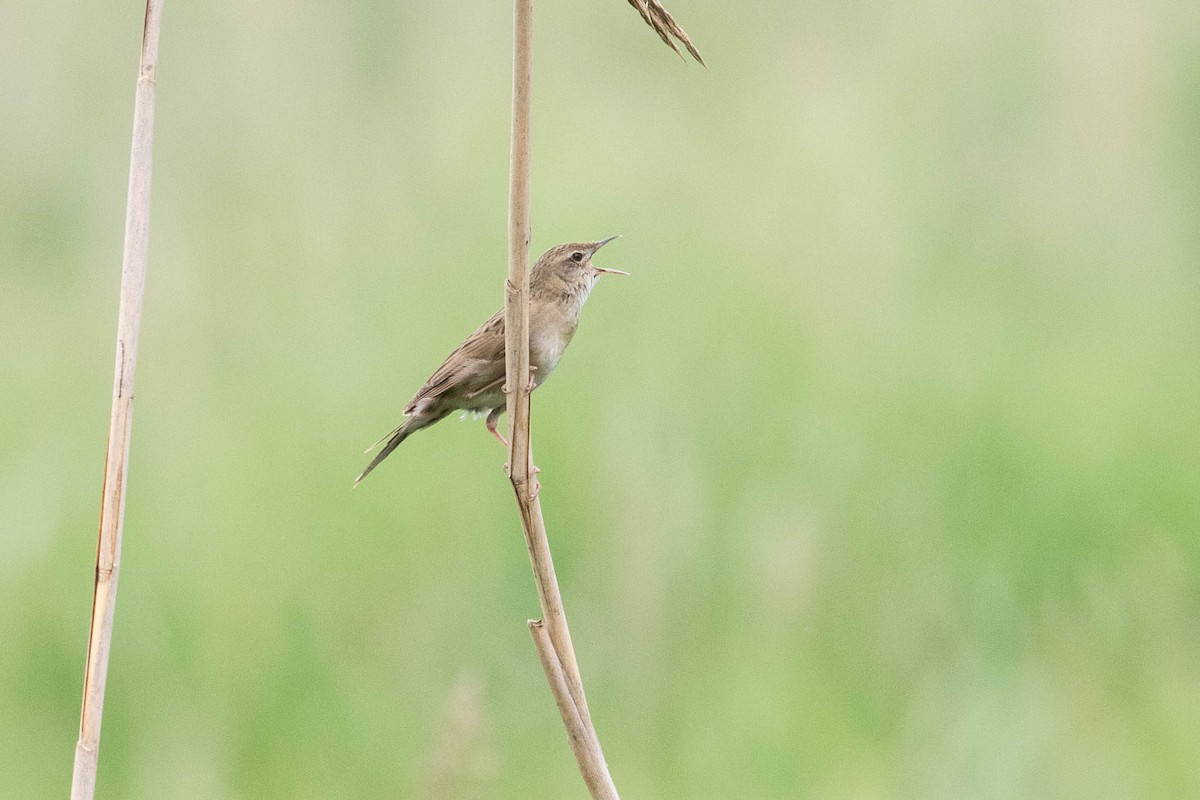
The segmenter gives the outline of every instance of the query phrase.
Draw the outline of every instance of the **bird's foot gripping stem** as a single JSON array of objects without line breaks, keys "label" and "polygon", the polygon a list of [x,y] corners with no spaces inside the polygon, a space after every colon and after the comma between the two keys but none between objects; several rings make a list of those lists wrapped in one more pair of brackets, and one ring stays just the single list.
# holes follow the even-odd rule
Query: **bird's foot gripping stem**
[{"label": "bird's foot gripping stem", "polygon": [[[530,486],[530,500],[536,499],[540,493],[541,487],[540,481],[536,478],[541,469],[535,465],[531,465],[531,469],[524,482]],[[509,462],[506,460],[503,465],[504,472],[511,480],[512,476]]]}]

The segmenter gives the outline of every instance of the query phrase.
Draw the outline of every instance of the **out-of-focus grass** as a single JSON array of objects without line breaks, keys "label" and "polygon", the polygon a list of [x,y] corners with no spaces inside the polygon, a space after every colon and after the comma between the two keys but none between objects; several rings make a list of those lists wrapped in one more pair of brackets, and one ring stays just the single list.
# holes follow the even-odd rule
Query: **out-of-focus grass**
[{"label": "out-of-focus grass", "polygon": [[[595,716],[618,783],[629,797],[1026,798],[1194,797],[1200,790],[1200,503],[1200,314],[1200,14],[1166,1],[1134,5],[677,3],[672,8],[711,64],[709,72],[679,64],[622,3],[538,6],[533,246],[623,233],[602,261],[635,274],[599,286],[570,355],[534,404],[545,508]],[[100,771],[101,797],[568,797],[583,796],[522,621],[537,609],[500,451],[478,424],[448,422],[414,438],[357,492],[348,490],[365,446],[395,423],[404,402],[444,354],[500,303],[504,255],[510,10],[503,4],[171,5],[163,30],[151,250],[120,589]],[[0,710],[0,797],[60,797],[67,787],[77,718],[109,387],[139,9],[74,4],[0,10],[0,220]]]}]

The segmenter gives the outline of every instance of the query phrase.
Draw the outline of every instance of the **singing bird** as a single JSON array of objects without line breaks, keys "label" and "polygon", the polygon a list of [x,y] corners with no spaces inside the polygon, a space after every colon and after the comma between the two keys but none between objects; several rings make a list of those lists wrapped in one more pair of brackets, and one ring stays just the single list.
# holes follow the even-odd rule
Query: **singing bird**
[{"label": "singing bird", "polygon": [[[496,428],[498,418],[505,409],[505,335],[504,312],[502,308],[452,352],[415,395],[404,410],[405,420],[378,443],[387,442],[354,482],[356,486],[410,435],[441,420],[456,410],[487,415],[487,430],[507,446],[507,442]],[[598,242],[561,244],[545,252],[536,262],[530,273],[529,346],[533,385],[540,386],[555,369],[578,326],[582,307],[601,274],[629,275],[623,271],[595,266],[590,260],[597,251],[616,236]]]}]

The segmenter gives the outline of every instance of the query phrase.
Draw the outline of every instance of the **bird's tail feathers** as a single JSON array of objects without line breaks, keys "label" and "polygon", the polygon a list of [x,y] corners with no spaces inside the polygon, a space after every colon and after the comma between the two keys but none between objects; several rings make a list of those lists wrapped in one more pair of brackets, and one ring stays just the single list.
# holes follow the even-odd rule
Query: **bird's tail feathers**
[{"label": "bird's tail feathers", "polygon": [[394,430],[367,449],[368,453],[385,440],[388,442],[355,480],[354,485],[355,487],[413,432],[421,427],[423,421],[416,417],[409,417]]},{"label": "bird's tail feathers", "polygon": [[386,434],[363,451],[364,454],[372,452],[382,444],[400,432],[401,429],[407,424],[408,420],[406,418],[405,422],[392,431]]}]

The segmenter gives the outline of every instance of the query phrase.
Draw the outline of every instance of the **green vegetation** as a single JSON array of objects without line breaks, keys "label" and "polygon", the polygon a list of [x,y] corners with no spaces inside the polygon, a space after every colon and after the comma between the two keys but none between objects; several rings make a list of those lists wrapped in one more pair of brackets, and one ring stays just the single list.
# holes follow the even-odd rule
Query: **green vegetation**
[{"label": "green vegetation", "polygon": [[[711,68],[681,64],[623,2],[540,3],[536,10],[533,248],[623,233],[596,261],[634,274],[599,285],[569,355],[533,402],[544,506],[593,715],[625,798],[1191,799],[1200,792],[1200,17],[1184,4],[727,3],[669,3]],[[511,7],[507,3],[407,4],[167,4],[160,61],[153,220],[122,565],[98,785],[99,798],[560,798],[585,796],[523,622],[538,610],[501,449],[479,423],[444,423],[414,437],[353,493],[363,448],[395,425],[404,403],[448,351],[503,301]],[[28,4],[1,14],[0,218],[0,798],[61,798],[67,793],[78,718],[113,355],[118,274],[141,5]]]}]

